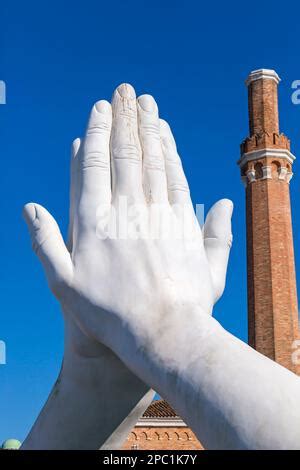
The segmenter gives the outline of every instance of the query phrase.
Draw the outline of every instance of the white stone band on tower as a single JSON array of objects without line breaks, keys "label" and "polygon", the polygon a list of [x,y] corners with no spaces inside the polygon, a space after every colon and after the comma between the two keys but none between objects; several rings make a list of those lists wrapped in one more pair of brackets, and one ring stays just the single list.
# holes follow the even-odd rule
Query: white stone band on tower
[{"label": "white stone band on tower", "polygon": [[277,73],[274,70],[270,69],[257,69],[259,70],[252,71],[247,78],[245,82],[247,87],[252,82],[256,80],[265,79],[271,79],[275,81],[277,85],[279,84],[281,80]]}]

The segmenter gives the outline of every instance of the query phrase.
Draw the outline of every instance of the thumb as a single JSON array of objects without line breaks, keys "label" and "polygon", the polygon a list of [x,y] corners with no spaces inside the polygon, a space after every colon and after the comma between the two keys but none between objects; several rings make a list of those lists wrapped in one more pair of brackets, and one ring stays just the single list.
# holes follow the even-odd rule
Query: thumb
[{"label": "thumb", "polygon": [[232,242],[231,219],[233,208],[233,203],[227,199],[223,199],[215,203],[208,213],[205,222],[203,229],[204,244],[208,261],[210,266],[215,293],[215,302],[219,299],[224,291],[225,285],[227,268],[229,255]]},{"label": "thumb", "polygon": [[66,283],[70,282],[72,275],[73,267],[70,255],[66,247],[58,226],[55,220],[47,210],[40,205],[35,203],[27,203],[23,209],[23,216],[27,224],[31,238],[33,249],[39,258],[43,266],[51,289],[55,295],[59,296],[62,286]]}]

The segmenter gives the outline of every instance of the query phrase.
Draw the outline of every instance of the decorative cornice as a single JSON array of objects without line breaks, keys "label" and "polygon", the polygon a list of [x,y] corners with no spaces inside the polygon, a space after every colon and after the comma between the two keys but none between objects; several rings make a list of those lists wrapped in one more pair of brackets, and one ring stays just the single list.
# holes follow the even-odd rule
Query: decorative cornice
[{"label": "decorative cornice", "polygon": [[278,158],[287,160],[291,165],[296,158],[289,150],[285,149],[275,149],[267,148],[265,149],[257,150],[252,152],[244,153],[241,158],[237,162],[241,169],[246,163],[247,163],[251,161],[257,160],[265,158]]},{"label": "decorative cornice", "polygon": [[135,426],[138,427],[187,427],[187,426],[182,419],[178,417],[174,418],[149,418],[141,417],[137,422]]},{"label": "decorative cornice", "polygon": [[273,70],[269,69],[260,69],[251,72],[245,82],[247,87],[252,82],[257,80],[264,79],[269,79],[273,80],[278,84],[279,84],[281,80],[277,73]]}]

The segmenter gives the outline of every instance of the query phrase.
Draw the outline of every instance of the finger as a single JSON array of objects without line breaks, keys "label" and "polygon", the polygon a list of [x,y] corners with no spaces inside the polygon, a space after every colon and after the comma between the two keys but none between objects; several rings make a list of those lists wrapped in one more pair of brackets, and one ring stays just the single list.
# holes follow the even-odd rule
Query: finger
[{"label": "finger", "polygon": [[215,292],[215,299],[218,300],[221,296],[225,287],[226,276],[228,261],[232,240],[231,220],[233,208],[233,203],[227,199],[223,199],[214,204],[214,205],[210,210],[206,218],[203,230],[204,244],[208,261],[210,266]]},{"label": "finger", "polygon": [[112,101],[113,119],[111,141],[112,173],[113,200],[120,196],[126,196],[131,201],[144,201],[144,196],[142,184],[142,154],[138,134],[136,97],[135,92],[132,86],[128,84],[122,84],[115,90]]},{"label": "finger", "polygon": [[164,156],[162,150],[162,146],[160,136],[160,126],[158,112],[158,108],[156,103],[152,96],[148,95],[143,95],[138,98],[137,102],[139,133],[143,157],[143,179],[144,191],[147,202],[161,203],[168,202],[167,180],[166,177]]},{"label": "finger", "polygon": [[66,283],[70,283],[73,272],[73,267],[70,255],[65,245],[57,223],[47,210],[38,204],[33,203],[29,203],[24,206],[23,215],[28,227],[30,233],[33,249],[42,263],[48,280],[49,285],[55,295],[60,295],[63,287]]},{"label": "finger", "polygon": [[78,203],[79,220],[84,223],[91,221],[91,217],[95,217],[96,212],[99,205],[109,203],[111,199],[110,155],[109,147],[112,117],[111,104],[103,100],[96,103],[93,107],[90,116],[85,137],[82,143],[78,163],[78,173],[80,181],[80,195]]},{"label": "finger", "polygon": [[69,220],[68,235],[68,239],[67,246],[70,253],[72,251],[73,243],[73,237],[74,215],[74,211],[77,204],[78,199],[79,195],[79,190],[78,169],[78,154],[81,144],[81,140],[78,138],[73,141],[72,145],[71,154],[70,177],[70,203]]},{"label": "finger", "polygon": [[165,159],[165,166],[166,170],[169,200],[171,204],[191,204],[191,201],[189,187],[184,172],[180,158],[178,154],[174,138],[170,128],[167,122],[161,119],[160,120],[160,132],[163,151]]}]

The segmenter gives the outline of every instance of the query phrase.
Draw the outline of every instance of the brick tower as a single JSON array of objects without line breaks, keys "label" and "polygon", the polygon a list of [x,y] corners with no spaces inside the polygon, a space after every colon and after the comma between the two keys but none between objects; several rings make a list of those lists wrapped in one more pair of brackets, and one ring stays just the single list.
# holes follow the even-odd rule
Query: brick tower
[{"label": "brick tower", "polygon": [[248,88],[249,136],[241,145],[241,157],[238,163],[246,190],[247,250],[248,314],[248,323],[249,345],[297,374],[297,367],[292,362],[292,343],[298,336],[298,310],[291,217],[289,183],[292,176],[292,165],[295,158],[290,151],[290,141],[279,129],[277,88],[280,80],[275,71],[263,69],[251,72],[246,82]]}]

